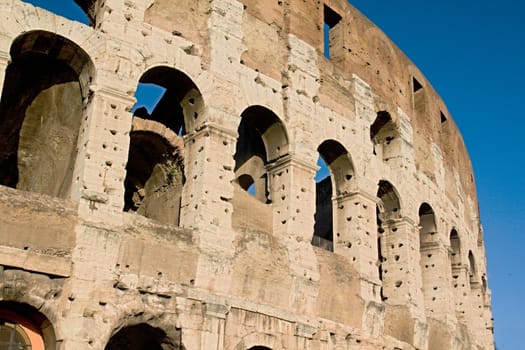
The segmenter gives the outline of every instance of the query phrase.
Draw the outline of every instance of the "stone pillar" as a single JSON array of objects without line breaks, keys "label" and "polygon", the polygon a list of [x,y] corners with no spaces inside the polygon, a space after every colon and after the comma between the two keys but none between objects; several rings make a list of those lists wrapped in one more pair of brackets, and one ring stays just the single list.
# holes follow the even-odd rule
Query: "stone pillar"
[{"label": "stone pillar", "polygon": [[439,241],[426,243],[420,248],[422,277],[423,281],[423,290],[426,316],[443,322],[455,324],[456,317],[455,316],[453,301],[453,293],[451,289],[449,254],[449,248]]},{"label": "stone pillar", "polygon": [[315,183],[314,178],[318,167],[291,155],[288,155],[268,165],[267,168],[271,203],[273,210],[273,229],[274,235],[282,237],[286,236],[310,243],[312,239],[314,223],[315,203]]},{"label": "stone pillar", "polygon": [[347,257],[348,261],[359,271],[362,277],[361,295],[367,300],[380,301],[380,284],[378,272],[378,263],[377,232],[375,216],[376,201],[376,197],[364,192],[359,192],[346,195],[337,196],[334,200],[334,206],[333,210],[334,220],[334,252]]},{"label": "stone pillar", "polygon": [[234,177],[234,156],[237,133],[212,123],[206,123],[195,132],[184,137],[185,149],[185,157],[184,162],[186,181],[183,191],[182,197],[180,226],[208,230],[213,226],[218,233],[222,229],[231,231],[231,223],[233,188],[231,182]]},{"label": "stone pillar", "polygon": [[201,349],[212,350],[224,350],[225,324],[229,310],[228,306],[221,304],[206,303],[204,306],[204,321],[202,326],[201,339]]},{"label": "stone pillar", "polygon": [[470,286],[469,279],[468,266],[464,264],[455,265],[452,270],[452,284],[454,296],[456,307],[456,312],[457,318],[459,322],[465,324],[467,319],[467,314],[469,307],[470,302],[469,298],[470,290],[469,292]]},{"label": "stone pillar", "polygon": [[290,273],[294,282],[294,289],[290,294],[290,302],[295,312],[307,314],[315,313],[319,283],[319,273],[316,256],[311,244],[314,230],[315,196],[315,184],[314,177],[317,166],[297,158],[292,155],[288,155],[267,166],[267,170],[269,177],[269,189],[272,203],[273,215],[273,234],[280,239],[287,241],[286,246],[288,250]]},{"label": "stone pillar", "polygon": [[425,348],[428,335],[428,328],[425,322],[424,305],[422,290],[421,273],[419,267],[420,258],[419,247],[419,230],[413,220],[407,217],[390,220],[383,222],[382,227],[384,231],[378,234],[381,242],[382,270],[382,287],[383,301],[386,306],[385,319],[385,333],[413,345],[418,348]]},{"label": "stone pillar", "polygon": [[[71,189],[71,196],[74,201],[79,201],[79,213],[94,216],[100,206],[107,206],[109,211],[122,211],[124,200],[124,181],[126,174],[126,166],[129,149],[129,134],[132,116],[129,112],[135,102],[135,98],[124,92],[116,90],[106,86],[91,86],[92,93],[84,111],[85,118],[79,134],[78,145],[78,150],[73,177],[73,183]],[[100,219],[107,220],[106,214]]]}]

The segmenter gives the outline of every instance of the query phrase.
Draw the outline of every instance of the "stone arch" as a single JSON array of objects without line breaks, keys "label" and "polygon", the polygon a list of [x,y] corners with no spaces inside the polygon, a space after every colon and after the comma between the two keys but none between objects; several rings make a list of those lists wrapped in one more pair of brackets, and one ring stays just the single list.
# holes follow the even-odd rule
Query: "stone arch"
[{"label": "stone arch", "polygon": [[379,111],[376,118],[370,127],[370,138],[373,144],[373,153],[378,157],[385,161],[387,161],[392,158],[399,156],[402,139],[401,139],[398,127],[393,120],[389,112],[385,111]]},{"label": "stone arch", "polygon": [[319,156],[325,163],[329,173],[324,179],[319,179],[316,185],[316,206],[314,230],[314,234],[312,244],[333,251],[334,230],[337,231],[344,230],[344,226],[346,221],[344,218],[338,218],[337,211],[338,203],[342,201],[350,194],[356,190],[354,175],[355,175],[353,163],[349,154],[345,147],[335,140],[326,140],[317,149]]},{"label": "stone arch", "polygon": [[452,271],[456,267],[462,266],[461,265],[461,243],[459,235],[456,229],[452,229],[450,233],[449,239],[450,241],[450,260]]},{"label": "stone arch", "polygon": [[104,349],[109,350],[183,350],[185,349],[180,340],[180,332],[170,335],[166,333],[163,329],[144,323],[139,323],[139,324],[127,326],[117,331],[109,340]]},{"label": "stone arch", "polygon": [[62,198],[70,198],[78,147],[78,141],[85,116],[89,93],[89,85],[94,78],[94,66],[88,54],[76,44],[64,37],[50,32],[38,30],[22,34],[13,41],[10,52],[12,62],[7,66],[0,107],[0,184],[19,189],[51,195]]},{"label": "stone arch", "polygon": [[[270,183],[269,167],[288,153],[289,143],[288,134],[283,123],[277,115],[267,108],[259,105],[247,107],[241,114],[241,119],[238,129],[238,135],[234,157],[235,162],[234,171],[234,190],[232,224],[237,227],[258,227],[256,228],[270,233],[273,229],[273,216]],[[256,218],[249,220],[253,215],[253,211],[257,212]]]},{"label": "stone arch", "polygon": [[234,156],[235,162],[235,178],[238,183],[237,179],[244,175],[249,175],[253,179],[255,186],[255,197],[260,201],[264,203],[270,203],[271,199],[269,196],[268,184],[267,165],[288,153],[288,135],[284,125],[275,113],[265,107],[257,105],[246,108],[241,115],[241,121],[238,128],[238,137]]},{"label": "stone arch", "polygon": [[469,273],[469,277],[470,287],[472,288],[479,285],[480,281],[479,280],[478,273],[475,256],[474,255],[472,251],[473,250],[469,250],[468,255]]},{"label": "stone arch", "polygon": [[380,291],[381,300],[385,301],[388,300],[390,292],[385,286],[387,285],[385,277],[386,270],[383,265],[386,263],[387,251],[387,244],[388,236],[397,232],[396,221],[401,218],[401,204],[399,196],[394,186],[389,182],[385,180],[381,180],[378,184],[376,213],[377,233],[378,275],[379,279],[382,285]]},{"label": "stone arch", "polygon": [[436,218],[435,217],[434,211],[431,206],[427,203],[422,203],[419,209],[419,214],[420,240],[420,247],[422,248],[428,245],[436,242],[437,238],[436,234],[437,234]]},{"label": "stone arch", "polygon": [[271,334],[265,333],[255,332],[246,335],[242,339],[234,348],[234,350],[251,350],[260,349],[267,350],[265,349],[276,350],[282,350],[283,348],[281,339],[277,336]]},{"label": "stone arch", "polygon": [[[162,65],[149,68],[140,78],[139,83],[152,84],[157,85],[165,89],[164,94],[151,111],[139,108],[142,113],[139,116],[144,119],[148,119],[156,121],[169,128],[177,134],[189,134],[194,132],[196,127],[201,124],[204,119],[205,109],[204,101],[201,92],[193,80],[185,73],[177,69]],[[138,105],[141,101],[138,101],[137,107],[142,107]]]},{"label": "stone arch", "polygon": [[163,223],[179,225],[182,189],[185,182],[184,167],[184,145],[182,139],[171,130],[158,122],[135,117],[130,135],[130,145],[128,161],[126,169],[124,204],[124,211],[134,212]]},{"label": "stone arch", "polygon": [[33,307],[27,304],[10,301],[0,301],[0,333],[13,332],[13,335],[19,334],[18,341],[20,345],[30,346],[34,349],[39,349],[54,350],[57,348],[56,343],[56,336],[53,326],[46,316]]},{"label": "stone arch", "polygon": [[100,9],[100,1],[94,0],[74,0],[74,1],[84,12],[88,18],[91,25],[91,26],[95,26],[96,20],[97,15]]}]

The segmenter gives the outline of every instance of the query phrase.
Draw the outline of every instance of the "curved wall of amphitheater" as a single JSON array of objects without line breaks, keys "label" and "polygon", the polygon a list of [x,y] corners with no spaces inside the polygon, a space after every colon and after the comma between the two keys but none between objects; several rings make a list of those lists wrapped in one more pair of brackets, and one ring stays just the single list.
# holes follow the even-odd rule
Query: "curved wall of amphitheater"
[{"label": "curved wall of amphitheater", "polygon": [[[17,0],[0,0],[0,72],[2,91],[0,106],[0,284],[1,332],[16,329],[36,349],[274,349],[494,349],[484,247],[472,169],[463,141],[443,101],[413,63],[373,24],[344,0],[177,0],[77,0],[92,22],[91,27],[60,17]],[[156,84],[165,90],[154,109],[140,108],[131,113],[139,84]],[[329,177],[315,182],[319,156]]]}]

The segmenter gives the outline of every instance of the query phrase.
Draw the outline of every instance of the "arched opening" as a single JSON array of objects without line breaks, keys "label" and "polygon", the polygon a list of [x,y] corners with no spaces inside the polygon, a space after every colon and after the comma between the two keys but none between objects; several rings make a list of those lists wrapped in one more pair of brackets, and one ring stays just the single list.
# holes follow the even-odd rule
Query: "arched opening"
[{"label": "arched opening", "polygon": [[460,240],[459,236],[456,230],[454,229],[453,228],[450,234],[450,259],[452,270],[456,266],[460,266],[461,264],[461,259]]},{"label": "arched opening", "polygon": [[249,350],[271,350],[273,349],[267,348],[269,347],[259,346],[255,346],[248,349]]},{"label": "arched opening", "polygon": [[433,210],[428,203],[423,203],[419,209],[419,216],[420,238],[420,247],[424,247],[429,244],[433,243],[437,239],[436,235],[437,233],[435,217]]},{"label": "arched opening", "polygon": [[479,284],[479,280],[477,274],[477,269],[474,254],[470,250],[468,254],[469,268],[469,279],[471,288],[478,285]]},{"label": "arched opening", "polygon": [[189,130],[193,131],[193,127],[203,113],[204,105],[199,91],[190,78],[183,73],[172,68],[164,67],[156,67],[146,72],[141,79],[136,93],[137,103],[134,108],[133,125],[130,135],[130,146],[126,171],[124,203],[124,211],[133,212],[164,223],[179,225],[182,191],[185,181],[184,156],[184,144],[181,136]]},{"label": "arched opening", "polygon": [[28,305],[14,302],[4,301],[0,301],[0,349],[13,349],[52,350],[56,349],[56,339],[54,330],[48,319],[36,309]]},{"label": "arched opening", "polygon": [[41,31],[32,31],[19,37],[13,42],[10,52],[12,61],[7,68],[0,106],[0,184],[18,189],[65,198],[70,196],[77,153],[77,144],[89,91],[89,84],[93,77],[94,70],[91,60],[81,48],[69,40],[52,33]]},{"label": "arched opening", "polygon": [[288,152],[288,137],[282,121],[270,110],[261,106],[250,106],[241,115],[241,121],[238,128],[238,135],[234,157],[235,162],[234,173],[234,198],[233,203],[234,211],[232,219],[234,226],[256,227],[265,231],[271,231],[273,216],[271,205],[272,201],[269,180],[268,167]]},{"label": "arched opening", "polygon": [[249,176],[253,181],[255,198],[264,203],[271,203],[266,166],[287,153],[288,149],[288,138],[284,126],[280,120],[273,112],[262,106],[253,106],[246,109],[241,115],[241,122],[238,129],[238,136],[234,158],[235,162],[235,177],[236,181],[244,190],[248,190],[241,183]]},{"label": "arched opening", "polygon": [[327,140],[320,145],[317,150],[319,154],[318,163],[319,169],[315,177],[316,183],[316,211],[314,217],[315,220],[312,244],[333,252],[334,230],[344,229],[343,222],[339,223],[339,221],[334,213],[334,208],[339,200],[349,194],[354,190],[354,171],[352,162],[346,149],[339,142],[332,140]]},{"label": "arched opening", "polygon": [[184,350],[184,346],[181,344],[180,337],[180,330],[173,336],[169,336],[166,332],[159,328],[154,327],[144,323],[141,324],[125,327],[112,336],[105,348],[105,350]]},{"label": "arched opening", "polygon": [[94,13],[96,0],[76,0],[60,1],[38,0],[22,0],[33,5],[47,10],[57,15],[76,21],[83,23],[87,25],[94,24]]},{"label": "arched opening", "polygon": [[392,158],[399,156],[401,143],[401,138],[397,126],[393,121],[390,114],[385,111],[380,111],[370,128],[370,138],[374,146],[373,153],[385,161],[387,161]]},{"label": "arched opening", "polygon": [[387,243],[389,236],[396,233],[397,229],[395,225],[396,220],[400,218],[400,202],[399,197],[395,189],[391,183],[387,181],[381,180],[378,185],[378,190],[377,194],[378,202],[376,208],[377,238],[378,262],[378,275],[379,279],[382,284],[380,291],[380,294],[382,301],[387,301],[391,291],[387,288],[385,288],[388,269],[384,268],[387,261],[388,252],[387,251],[388,247]]},{"label": "arched opening", "polygon": [[[437,234],[436,221],[434,211],[428,203],[422,203],[419,209],[419,226],[420,248],[420,264],[422,275],[423,292],[425,300],[425,306],[428,312],[433,313],[437,311],[434,306],[439,304],[443,300],[438,300],[443,294],[440,289],[444,286],[441,280],[446,278],[444,271],[444,261],[441,260],[440,248]],[[442,257],[446,259],[447,256]]]}]

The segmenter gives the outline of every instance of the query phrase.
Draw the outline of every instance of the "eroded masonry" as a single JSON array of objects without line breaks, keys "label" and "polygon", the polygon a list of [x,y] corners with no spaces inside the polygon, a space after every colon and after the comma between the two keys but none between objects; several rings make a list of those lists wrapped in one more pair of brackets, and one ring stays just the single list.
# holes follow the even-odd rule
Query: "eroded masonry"
[{"label": "eroded masonry", "polygon": [[[443,101],[413,63],[375,26],[345,0],[76,0],[91,21],[91,26],[71,21],[18,0],[0,0],[0,185],[0,341],[54,350],[115,349],[213,350],[494,349],[484,246],[472,169],[463,140]],[[139,86],[154,86],[162,92],[155,106],[141,105]]]}]

